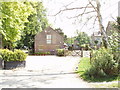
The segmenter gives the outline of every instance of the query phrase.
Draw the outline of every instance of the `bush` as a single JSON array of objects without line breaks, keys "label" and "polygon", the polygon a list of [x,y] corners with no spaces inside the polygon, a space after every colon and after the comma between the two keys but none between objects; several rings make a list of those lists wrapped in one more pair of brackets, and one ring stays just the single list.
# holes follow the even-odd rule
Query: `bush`
[{"label": "bush", "polygon": [[27,56],[28,55],[23,52],[24,51],[19,50],[15,50],[14,55],[16,57],[16,61],[25,61],[25,60]]},{"label": "bush", "polygon": [[50,52],[35,52],[37,53],[33,53],[36,55],[50,55]]},{"label": "bush", "polygon": [[113,54],[112,56],[111,50],[103,48],[100,49],[96,51],[93,51],[92,54],[91,63],[91,67],[88,71],[89,74],[93,76],[97,76],[95,75],[101,76],[101,74],[106,75],[113,75],[118,73],[118,67],[117,69],[118,65],[118,62],[117,64],[113,58]]},{"label": "bush", "polygon": [[25,61],[25,60],[27,56],[27,54],[26,54],[20,50],[15,50],[14,52],[7,49],[3,49],[2,51],[1,49],[1,53],[2,59],[5,61],[9,61],[7,62],[12,61]]},{"label": "bush", "polygon": [[72,50],[71,51],[74,49],[72,48],[74,47],[70,46],[69,45],[68,50]]},{"label": "bush", "polygon": [[57,49],[57,56],[64,56],[65,52],[64,49]]}]

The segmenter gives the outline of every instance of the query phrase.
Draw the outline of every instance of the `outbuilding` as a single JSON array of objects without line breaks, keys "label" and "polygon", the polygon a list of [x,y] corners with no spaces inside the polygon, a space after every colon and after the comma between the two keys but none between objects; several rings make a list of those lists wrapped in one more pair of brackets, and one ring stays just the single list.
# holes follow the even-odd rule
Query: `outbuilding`
[{"label": "outbuilding", "polygon": [[60,34],[59,33],[59,32],[55,30],[49,26],[50,27],[48,27],[44,30],[43,31],[38,33],[35,37],[35,42],[34,49],[35,47],[35,52],[50,52],[51,54],[55,54],[56,53],[56,49],[60,49],[64,48],[64,39],[62,35]]}]

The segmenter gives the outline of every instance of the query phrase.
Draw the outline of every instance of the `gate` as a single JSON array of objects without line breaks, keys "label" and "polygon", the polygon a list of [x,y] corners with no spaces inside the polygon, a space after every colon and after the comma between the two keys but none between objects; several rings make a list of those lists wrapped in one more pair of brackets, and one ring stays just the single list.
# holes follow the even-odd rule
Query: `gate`
[{"label": "gate", "polygon": [[78,56],[83,57],[83,50],[65,50],[65,56]]}]

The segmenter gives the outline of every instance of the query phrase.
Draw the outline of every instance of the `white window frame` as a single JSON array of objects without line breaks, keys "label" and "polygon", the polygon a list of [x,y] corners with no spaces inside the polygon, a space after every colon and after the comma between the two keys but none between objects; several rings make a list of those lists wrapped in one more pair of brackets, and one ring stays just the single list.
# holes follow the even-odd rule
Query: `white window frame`
[{"label": "white window frame", "polygon": [[51,39],[51,35],[47,35],[47,40],[50,39]]},{"label": "white window frame", "polygon": [[52,36],[50,35],[46,35],[46,42],[47,44],[51,44],[52,42]]}]

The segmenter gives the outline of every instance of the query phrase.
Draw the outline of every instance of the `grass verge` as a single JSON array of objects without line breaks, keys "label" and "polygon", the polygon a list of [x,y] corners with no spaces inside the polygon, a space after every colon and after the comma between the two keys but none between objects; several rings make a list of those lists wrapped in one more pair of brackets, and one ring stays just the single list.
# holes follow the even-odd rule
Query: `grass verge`
[{"label": "grass verge", "polygon": [[110,83],[109,84],[107,83],[99,84],[101,83],[97,84],[93,84],[94,87],[97,88],[107,88],[105,87],[110,88],[120,88],[120,85],[119,87],[118,82],[114,82]]},{"label": "grass verge", "polygon": [[83,80],[90,82],[102,82],[106,81],[107,82],[114,81],[118,81],[118,76],[109,76],[103,77],[99,77],[93,78],[95,77],[91,77],[88,75],[84,73],[91,67],[90,63],[90,59],[86,57],[85,58],[81,58],[80,63],[79,63],[77,72]]}]

